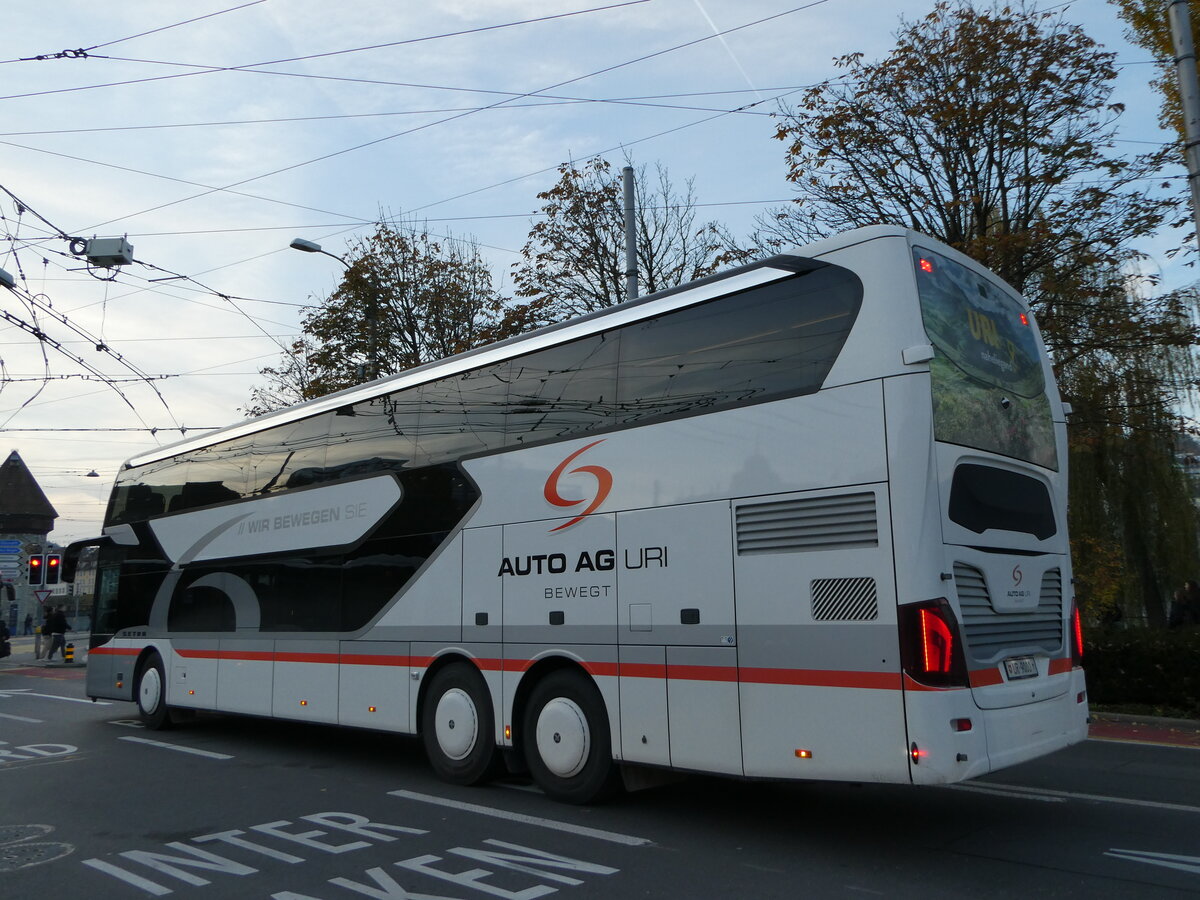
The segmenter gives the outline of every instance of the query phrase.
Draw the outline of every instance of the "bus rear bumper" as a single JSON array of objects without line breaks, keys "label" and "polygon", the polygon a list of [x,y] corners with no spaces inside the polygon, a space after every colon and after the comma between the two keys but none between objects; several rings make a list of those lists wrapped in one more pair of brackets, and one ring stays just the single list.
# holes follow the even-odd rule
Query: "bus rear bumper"
[{"label": "bus rear bumper", "polygon": [[1084,740],[1087,736],[1088,711],[1083,670],[1076,669],[1055,677],[1070,679],[1068,688],[1049,698],[1005,707],[981,709],[974,703],[969,690],[933,691],[909,691],[906,695],[906,711],[909,731],[910,777],[914,784],[946,784],[964,781],[1043,756]]},{"label": "bus rear bumper", "polygon": [[1055,698],[1022,706],[987,710],[984,716],[984,722],[990,771],[997,771],[1053,752],[1085,740],[1088,732],[1088,710],[1083,669],[1074,669],[1071,674],[1071,689]]}]

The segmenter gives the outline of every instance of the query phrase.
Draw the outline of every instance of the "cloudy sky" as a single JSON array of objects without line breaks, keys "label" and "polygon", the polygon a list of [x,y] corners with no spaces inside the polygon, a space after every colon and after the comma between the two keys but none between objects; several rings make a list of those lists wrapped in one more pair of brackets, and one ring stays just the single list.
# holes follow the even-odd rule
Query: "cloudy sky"
[{"label": "cloudy sky", "polygon": [[[645,0],[633,3],[574,0],[342,0],[228,0],[7,3],[0,66],[0,263],[38,302],[0,290],[0,310],[51,339],[45,343],[11,321],[0,322],[0,427],[42,485],[60,515],[52,540],[96,536],[113,477],[124,459],[180,437],[180,429],[219,427],[235,421],[262,369],[297,335],[302,306],[334,288],[342,269],[335,260],[285,249],[293,237],[304,237],[337,254],[383,212],[425,217],[432,231],[475,238],[505,287],[542,191],[554,183],[557,164],[601,154],[618,166],[627,150],[636,163],[663,164],[677,183],[692,177],[701,215],[744,235],[756,213],[791,196],[770,114],[807,86],[835,74],[833,57],[858,50],[875,59],[890,50],[900,15],[919,19],[933,0]],[[1121,136],[1131,141],[1158,137],[1145,52],[1126,44],[1112,8],[1105,0],[1075,0],[1064,12],[1117,54],[1122,66],[1117,99],[1128,103]],[[104,281],[72,255],[68,238],[127,236],[138,262]],[[116,378],[120,394],[94,375]]]}]

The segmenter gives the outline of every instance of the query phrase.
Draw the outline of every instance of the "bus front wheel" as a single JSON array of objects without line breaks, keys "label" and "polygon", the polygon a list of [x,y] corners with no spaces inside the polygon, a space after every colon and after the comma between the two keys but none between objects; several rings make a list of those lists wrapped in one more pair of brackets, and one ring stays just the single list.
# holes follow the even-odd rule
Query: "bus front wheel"
[{"label": "bus front wheel", "polygon": [[148,658],[139,673],[135,690],[135,694],[140,718],[145,727],[155,730],[168,729],[172,724],[169,710],[166,701],[166,683],[164,666],[161,658],[156,652]]},{"label": "bus front wheel", "polygon": [[448,782],[463,785],[475,784],[484,780],[492,773],[497,757],[490,695],[482,677],[471,664],[455,663],[435,673],[422,709],[421,736],[430,763],[439,777]]},{"label": "bus front wheel", "polygon": [[617,772],[612,759],[608,719],[602,698],[594,684],[580,673],[569,670],[560,670],[550,674],[534,687],[525,710],[523,728],[525,757],[534,781],[548,795],[557,800],[578,804],[590,803],[604,798],[615,789]]}]

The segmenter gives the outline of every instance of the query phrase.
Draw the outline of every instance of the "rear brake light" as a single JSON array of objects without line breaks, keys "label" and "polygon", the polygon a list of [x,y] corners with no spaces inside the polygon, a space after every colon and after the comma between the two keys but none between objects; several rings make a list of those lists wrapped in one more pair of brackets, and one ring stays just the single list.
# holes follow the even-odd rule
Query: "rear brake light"
[{"label": "rear brake light", "polygon": [[968,687],[968,676],[958,624],[950,605],[944,598],[900,607],[901,662],[905,673],[920,684],[935,687]]},{"label": "rear brake light", "polygon": [[1072,665],[1077,667],[1082,666],[1083,650],[1083,637],[1080,614],[1077,603],[1073,600],[1071,615],[1071,657]]}]

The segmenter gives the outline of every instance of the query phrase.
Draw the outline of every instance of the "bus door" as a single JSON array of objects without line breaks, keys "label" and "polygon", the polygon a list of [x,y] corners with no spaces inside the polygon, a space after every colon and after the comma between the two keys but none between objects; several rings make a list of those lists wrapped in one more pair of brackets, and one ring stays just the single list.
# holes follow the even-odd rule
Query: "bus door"
[{"label": "bus door", "polygon": [[742,775],[733,578],[728,501],[719,501],[624,512],[617,515],[617,554],[623,751],[625,760]]},{"label": "bus door", "polygon": [[746,776],[900,781],[907,777],[906,735],[901,689],[890,515],[885,483],[747,499],[733,502],[734,541],[744,756]]}]

